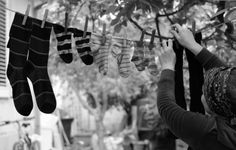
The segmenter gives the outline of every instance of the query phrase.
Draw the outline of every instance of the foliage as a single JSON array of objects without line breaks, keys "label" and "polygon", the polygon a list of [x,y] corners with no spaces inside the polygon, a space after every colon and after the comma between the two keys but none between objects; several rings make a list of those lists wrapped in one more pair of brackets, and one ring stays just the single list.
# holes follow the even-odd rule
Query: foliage
[{"label": "foliage", "polygon": [[[72,0],[68,1],[64,0],[53,0],[47,5],[42,6],[41,10],[49,7],[50,11],[48,18],[51,22],[65,24],[65,11],[69,11],[69,26],[75,27],[80,29],[84,29],[84,21],[85,15],[89,16],[89,22],[88,31],[101,32],[103,23],[107,23],[107,32],[113,35],[122,37],[125,36],[133,40],[138,40],[142,29],[146,31],[145,39],[149,41],[151,30],[153,29],[157,29],[163,38],[171,36],[164,30],[172,23],[176,23],[185,24],[191,27],[191,23],[194,19],[196,22],[196,30],[203,33],[203,44],[216,54],[221,58],[231,64],[235,64],[235,58],[234,43],[228,40],[224,33],[225,27],[215,28],[211,26],[219,23],[219,19],[210,20],[219,7],[220,9],[219,1],[193,0],[111,0]],[[140,94],[140,90],[139,85],[148,84],[156,85],[158,78],[151,76],[147,71],[143,72],[137,72],[133,66],[133,72],[129,78],[122,78],[118,75],[116,60],[110,56],[109,72],[106,77],[102,77],[99,73],[96,65],[86,66],[82,63],[77,53],[75,48],[73,48],[74,56],[74,61],[70,64],[66,64],[62,62],[57,53],[55,36],[53,37],[49,62],[49,71],[51,75],[58,75],[63,80],[67,81],[76,88],[75,91],[80,91],[87,90],[92,91],[94,95],[99,95],[102,91],[107,93],[115,91],[129,101],[132,96]],[[187,74],[184,82],[188,83]],[[155,38],[156,42],[160,42],[158,38]],[[185,71],[185,75],[189,72]],[[187,63],[184,67],[187,68]],[[44,13],[38,13],[42,15]]]}]

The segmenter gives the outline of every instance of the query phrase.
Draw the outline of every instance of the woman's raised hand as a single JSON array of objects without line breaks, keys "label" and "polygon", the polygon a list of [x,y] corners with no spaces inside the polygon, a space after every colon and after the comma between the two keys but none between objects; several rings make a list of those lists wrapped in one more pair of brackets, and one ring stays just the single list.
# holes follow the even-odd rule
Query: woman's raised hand
[{"label": "woman's raised hand", "polygon": [[186,28],[179,25],[180,24],[176,24],[171,27],[176,29],[175,31],[174,29],[170,30],[170,31],[177,40],[181,45],[188,49],[196,55],[202,50],[202,46],[195,41],[193,34],[190,30]]},{"label": "woman's raised hand", "polygon": [[162,46],[159,52],[158,51],[159,55],[158,53],[160,63],[162,68],[162,70],[167,69],[173,70],[175,69],[176,57],[176,56],[173,49],[173,42],[172,40],[168,40],[168,42],[164,40],[162,43]]}]

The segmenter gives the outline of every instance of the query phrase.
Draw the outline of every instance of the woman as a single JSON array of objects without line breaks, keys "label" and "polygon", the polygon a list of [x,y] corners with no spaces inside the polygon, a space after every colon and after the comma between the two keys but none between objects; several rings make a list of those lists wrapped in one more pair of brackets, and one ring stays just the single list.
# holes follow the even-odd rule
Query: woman
[{"label": "woman", "polygon": [[172,42],[170,39],[167,43],[165,40],[162,44],[162,49],[160,52],[159,59],[162,66],[162,70],[160,80],[158,84],[158,94],[157,103],[159,112],[164,121],[166,122],[172,132],[178,137],[183,140],[195,150],[236,150],[236,124],[232,121],[236,116],[236,70],[234,67],[230,67],[225,64],[214,55],[208,51],[196,42],[191,32],[187,29],[182,27],[178,24],[172,26],[177,30],[172,30],[170,31],[181,45],[189,49],[192,53],[196,55],[196,59],[202,64],[205,70],[205,76],[203,88],[204,97],[202,97],[202,102],[208,115],[204,115],[197,113],[186,111],[180,107],[175,103],[174,86],[175,83],[174,78],[175,74],[174,69],[176,57],[172,47]]}]

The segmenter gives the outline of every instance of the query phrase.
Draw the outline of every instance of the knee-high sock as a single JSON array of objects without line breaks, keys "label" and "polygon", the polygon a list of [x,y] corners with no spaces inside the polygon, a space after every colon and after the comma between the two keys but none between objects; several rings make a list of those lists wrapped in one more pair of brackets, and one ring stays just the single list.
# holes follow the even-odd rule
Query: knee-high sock
[{"label": "knee-high sock", "polygon": [[74,35],[76,47],[78,53],[81,59],[84,64],[89,65],[93,64],[93,57],[91,51],[90,44],[91,32],[86,32],[86,37],[84,38],[82,38],[83,34],[83,31],[82,30],[74,29]]},{"label": "knee-high sock", "polygon": [[41,26],[42,21],[34,19],[33,22],[32,32],[30,42],[29,53],[27,65],[27,70],[29,79],[32,81],[33,86],[37,104],[40,111],[46,113],[51,113],[55,110],[56,106],[56,101],[54,93],[51,84],[48,74],[47,68],[49,49],[49,42],[52,26],[53,25],[47,22],[46,21],[44,29],[43,27],[42,29]]},{"label": "knee-high sock", "polygon": [[134,50],[133,55],[131,61],[132,62],[133,62],[138,71],[144,71],[145,69],[145,67],[143,63],[144,59],[144,47],[143,42],[138,41],[134,41]]},{"label": "knee-high sock", "polygon": [[184,88],[183,73],[183,47],[178,43],[176,42],[178,41],[174,41],[173,46],[174,51],[176,55],[176,59],[175,72],[176,70],[175,77],[175,91],[176,103],[183,108],[186,109],[186,105],[185,96]]},{"label": "knee-high sock", "polygon": [[58,24],[54,24],[53,27],[53,29],[56,35],[57,43],[58,41],[57,45],[57,49],[60,57],[65,63],[71,63],[73,59],[72,48],[72,34],[74,29],[72,28],[68,28],[66,34],[65,32],[65,28],[62,26]]},{"label": "knee-high sock", "polygon": [[[202,90],[202,86],[204,81],[203,68],[199,62],[195,59],[195,55],[188,50],[185,50],[189,67],[189,75],[190,91],[190,95],[191,99],[190,104],[190,110],[194,112],[205,113],[204,108],[201,102]],[[200,43],[202,39],[202,35],[201,33],[197,33],[195,36],[195,40],[199,43]]]},{"label": "knee-high sock", "polygon": [[24,68],[25,68],[27,57],[29,45],[30,35],[31,34],[32,22],[31,18],[27,19],[26,25],[22,25],[22,22],[24,17],[25,16],[18,13],[16,13],[10,30],[10,38],[7,47],[10,49],[8,66],[7,69],[7,76],[9,80],[12,87],[13,98],[15,107],[18,113],[19,113],[24,116],[28,116],[31,113],[33,106],[32,98],[26,76]]},{"label": "knee-high sock", "polygon": [[98,35],[93,35],[91,39],[91,42],[93,46],[92,46],[94,50],[93,51],[93,55],[95,62],[97,65],[100,73],[103,73],[101,74],[106,75],[108,72],[108,59],[111,43],[111,39],[107,37],[106,36],[106,40],[104,44],[102,44],[102,36]]}]

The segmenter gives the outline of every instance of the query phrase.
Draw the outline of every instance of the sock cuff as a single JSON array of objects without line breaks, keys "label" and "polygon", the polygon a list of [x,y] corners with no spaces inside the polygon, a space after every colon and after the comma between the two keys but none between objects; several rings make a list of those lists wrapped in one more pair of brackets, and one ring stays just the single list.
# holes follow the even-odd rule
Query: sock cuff
[{"label": "sock cuff", "polygon": [[28,44],[30,36],[31,35],[32,25],[32,20],[31,18],[27,18],[26,24],[24,25],[22,25],[23,20],[24,16],[24,15],[17,13],[16,12],[13,20],[13,22],[10,29],[9,36],[15,38],[15,39],[19,39],[21,41],[27,42]]},{"label": "sock cuff", "polygon": [[51,33],[52,26],[51,23],[49,23],[45,22],[45,24],[44,28],[41,28],[42,21],[41,20],[33,19],[33,23],[32,32],[31,36],[38,38],[40,41],[40,39],[44,41],[49,41]]}]

